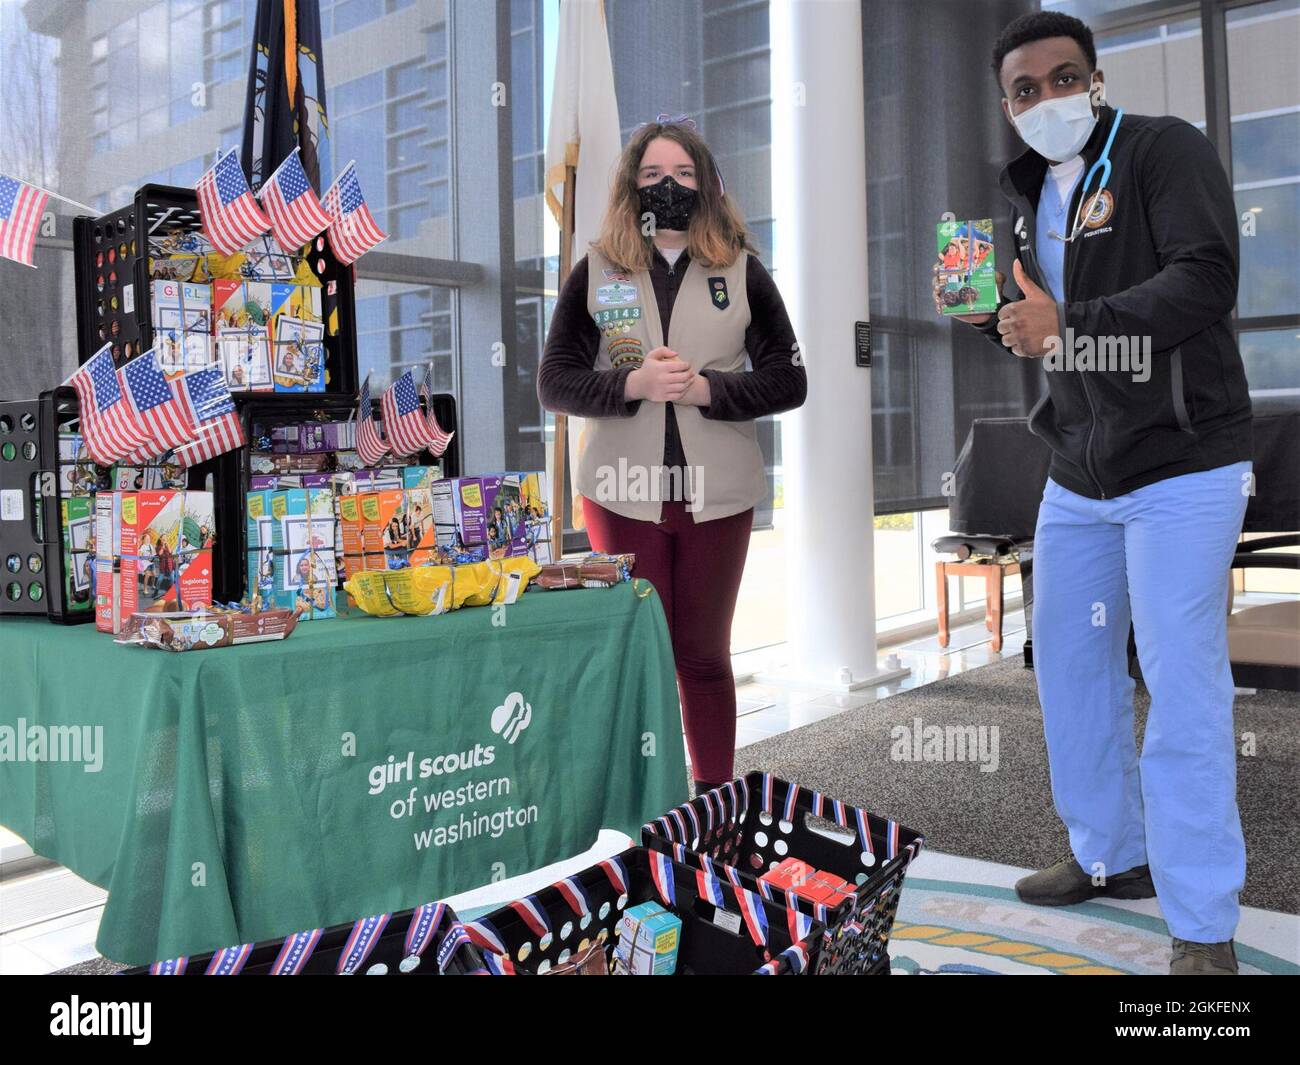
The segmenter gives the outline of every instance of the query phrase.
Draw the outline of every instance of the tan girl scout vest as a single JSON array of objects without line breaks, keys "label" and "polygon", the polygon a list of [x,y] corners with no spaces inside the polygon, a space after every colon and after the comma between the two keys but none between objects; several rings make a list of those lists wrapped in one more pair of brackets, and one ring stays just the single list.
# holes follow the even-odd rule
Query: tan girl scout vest
[{"label": "tan girl scout vest", "polygon": [[[707,267],[690,258],[673,305],[668,337],[665,341],[649,271],[626,272],[615,269],[596,249],[588,249],[588,308],[602,335],[594,369],[608,370],[639,361],[650,351],[665,344],[696,370],[740,371],[746,369],[745,332],[751,320],[746,287],[748,251],[742,251],[729,268]],[[585,442],[577,465],[576,486],[581,494],[623,517],[660,522],[663,502],[672,498],[669,480],[660,476],[664,455],[666,404],[643,399],[634,417],[588,418],[584,431]],[[698,406],[674,404],[685,460],[691,469],[680,495],[696,523],[731,516],[756,505],[767,493],[767,479],[753,421],[706,420]]]}]

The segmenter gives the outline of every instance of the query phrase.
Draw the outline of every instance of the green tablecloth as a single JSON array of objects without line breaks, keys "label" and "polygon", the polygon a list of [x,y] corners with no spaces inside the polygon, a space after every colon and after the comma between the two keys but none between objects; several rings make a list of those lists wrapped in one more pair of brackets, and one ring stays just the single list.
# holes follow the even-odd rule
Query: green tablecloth
[{"label": "green tablecloth", "polygon": [[[40,620],[7,620],[0,633],[0,821],[42,853],[110,892],[96,946],[108,958],[133,965],[268,938],[405,908],[537,868],[591,847],[601,826],[636,835],[643,823],[688,798],[673,656],[661,604],[646,582],[639,581],[606,590],[531,592],[511,607],[465,609],[442,617],[374,619],[359,616],[305,623],[285,642],[183,653],[120,646],[91,626],[59,627]],[[60,725],[89,740],[78,761],[49,761]],[[402,779],[385,784],[390,756]]]}]

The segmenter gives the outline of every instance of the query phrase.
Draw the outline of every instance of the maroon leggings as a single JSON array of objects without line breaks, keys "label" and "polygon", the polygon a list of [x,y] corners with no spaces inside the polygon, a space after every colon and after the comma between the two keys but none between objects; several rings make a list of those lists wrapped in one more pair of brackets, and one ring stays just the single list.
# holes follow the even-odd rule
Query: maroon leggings
[{"label": "maroon leggings", "polygon": [[731,627],[754,515],[752,509],[727,517],[697,524],[683,502],[664,502],[661,523],[624,518],[583,497],[583,510],[592,546],[596,551],[636,554],[634,575],[650,580],[661,599],[672,640],[688,750],[695,779],[716,784],[733,779],[736,723],[735,685],[730,660]]}]

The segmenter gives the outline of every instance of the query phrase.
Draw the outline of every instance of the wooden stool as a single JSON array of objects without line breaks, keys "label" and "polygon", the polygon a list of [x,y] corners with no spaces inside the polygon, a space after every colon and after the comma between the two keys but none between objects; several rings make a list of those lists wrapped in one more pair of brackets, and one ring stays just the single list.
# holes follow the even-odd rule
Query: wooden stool
[{"label": "wooden stool", "polygon": [[939,646],[947,648],[950,639],[947,594],[947,578],[951,576],[962,577],[969,576],[985,578],[986,584],[986,602],[985,625],[992,635],[992,649],[996,652],[1002,649],[1003,598],[1003,581],[1007,576],[1020,573],[1020,561],[998,562],[990,560],[976,562],[966,561],[940,561],[936,562],[938,622],[938,634]]}]

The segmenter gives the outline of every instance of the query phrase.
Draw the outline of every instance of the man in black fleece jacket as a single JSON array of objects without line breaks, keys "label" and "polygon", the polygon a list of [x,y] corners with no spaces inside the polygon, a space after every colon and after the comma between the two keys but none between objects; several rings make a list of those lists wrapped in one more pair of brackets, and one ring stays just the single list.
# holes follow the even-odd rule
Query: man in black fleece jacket
[{"label": "man in black fleece jacket", "polygon": [[[993,51],[1004,113],[1029,147],[1001,175],[1019,253],[1013,270],[1020,296],[992,315],[963,317],[1017,357],[1043,358],[1048,391],[1030,416],[1030,426],[1054,452],[1035,535],[1034,658],[1056,807],[1069,832],[1071,852],[1063,861],[1016,884],[1023,901],[1063,906],[1096,897],[1158,898],[1173,939],[1172,974],[1236,973],[1234,934],[1246,855],[1236,803],[1232,681],[1226,635],[1228,573],[1251,485],[1251,404],[1230,320],[1239,280],[1236,210],[1225,172],[1206,137],[1180,118],[1132,116],[1108,107],[1091,33],[1082,22],[1060,13],[1039,11],[1007,26]],[[1130,619],[1152,701],[1140,760],[1134,745],[1132,695],[1126,655]]]}]

